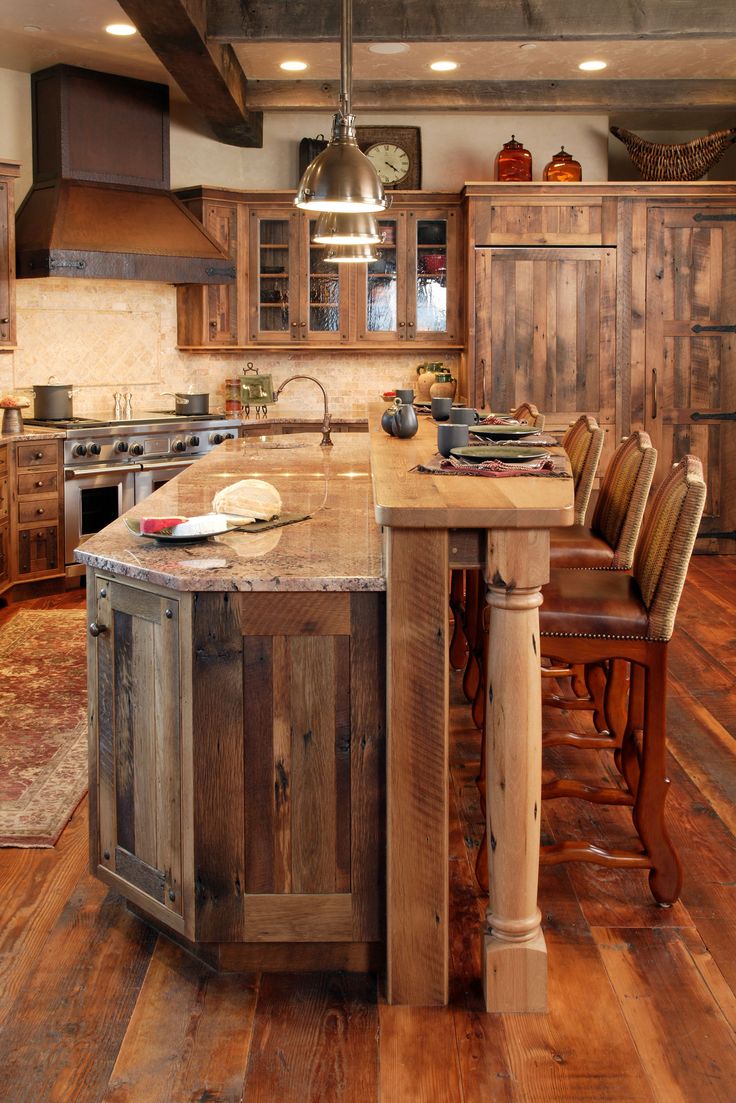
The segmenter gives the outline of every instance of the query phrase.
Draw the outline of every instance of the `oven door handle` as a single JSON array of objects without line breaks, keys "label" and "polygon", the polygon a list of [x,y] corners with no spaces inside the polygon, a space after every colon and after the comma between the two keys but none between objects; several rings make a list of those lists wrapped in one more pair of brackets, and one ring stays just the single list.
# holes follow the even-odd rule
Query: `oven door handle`
[{"label": "oven door handle", "polygon": [[165,468],[186,467],[191,466],[197,457],[192,457],[185,459],[174,459],[149,462],[145,461],[140,465],[140,469],[144,471],[155,470]]},{"label": "oven door handle", "polygon": [[68,481],[92,475],[123,473],[133,472],[134,473],[142,469],[142,464],[127,464],[123,465],[91,465],[86,467],[74,468],[66,468],[64,472],[64,480]]}]

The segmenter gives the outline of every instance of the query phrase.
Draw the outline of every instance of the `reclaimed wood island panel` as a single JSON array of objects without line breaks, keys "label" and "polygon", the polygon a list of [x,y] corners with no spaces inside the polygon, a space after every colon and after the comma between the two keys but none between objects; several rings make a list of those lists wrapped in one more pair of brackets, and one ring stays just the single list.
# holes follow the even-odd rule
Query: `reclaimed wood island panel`
[{"label": "reclaimed wood island panel", "polygon": [[226,442],[127,515],[190,516],[208,511],[215,491],[245,476],[266,479],[280,491],[286,512],[310,512],[311,520],[253,535],[235,533],[194,545],[165,545],[131,535],[121,518],[77,551],[88,572],[90,741],[91,869],[144,915],[216,967],[226,969],[375,969],[384,958],[385,582],[382,574],[380,532],[374,521],[366,436],[340,434],[331,450],[310,436]]}]

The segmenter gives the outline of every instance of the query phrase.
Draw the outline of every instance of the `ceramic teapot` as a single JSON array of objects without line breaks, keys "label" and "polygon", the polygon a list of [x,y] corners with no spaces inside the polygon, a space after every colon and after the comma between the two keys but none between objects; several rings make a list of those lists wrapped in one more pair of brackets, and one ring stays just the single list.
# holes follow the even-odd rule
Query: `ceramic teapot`
[{"label": "ceramic teapot", "polygon": [[381,418],[381,426],[386,433],[402,439],[407,439],[415,435],[418,430],[418,421],[416,411],[413,405],[403,403],[396,398],[389,408],[385,410]]}]

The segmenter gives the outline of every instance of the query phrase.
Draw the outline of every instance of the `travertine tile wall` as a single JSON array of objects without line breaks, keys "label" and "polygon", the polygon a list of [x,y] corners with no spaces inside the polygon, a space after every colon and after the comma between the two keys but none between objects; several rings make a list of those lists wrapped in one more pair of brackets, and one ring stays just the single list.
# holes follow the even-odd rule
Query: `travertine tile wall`
[{"label": "travertine tile wall", "polygon": [[[260,371],[272,373],[276,385],[287,376],[301,372],[315,375],[324,383],[334,414],[354,414],[356,403],[376,398],[382,391],[414,382],[416,365],[427,359],[442,359],[457,375],[459,354],[440,356],[419,350],[404,353],[301,350],[293,352],[184,353],[176,349],[176,295],[174,286],[157,283],[55,279],[17,281],[18,350],[0,355],[0,393],[15,392],[49,380],[74,385],[74,415],[85,416],[113,413],[113,391],[132,392],[133,413],[170,408],[172,400],[161,396],[162,390],[210,391],[212,408],[223,408],[225,377],[238,375],[249,360]],[[311,384],[295,384],[285,392],[278,406],[279,414],[320,415],[322,397]]]}]

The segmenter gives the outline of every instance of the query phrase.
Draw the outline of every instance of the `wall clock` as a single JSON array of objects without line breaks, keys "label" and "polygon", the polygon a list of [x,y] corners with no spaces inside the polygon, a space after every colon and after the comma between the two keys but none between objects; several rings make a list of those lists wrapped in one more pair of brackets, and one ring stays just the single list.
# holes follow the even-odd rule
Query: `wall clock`
[{"label": "wall clock", "polygon": [[421,186],[421,143],[419,127],[384,126],[357,126],[357,139],[359,147],[371,160],[385,188],[419,190]]}]

